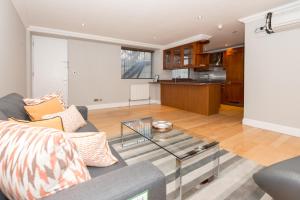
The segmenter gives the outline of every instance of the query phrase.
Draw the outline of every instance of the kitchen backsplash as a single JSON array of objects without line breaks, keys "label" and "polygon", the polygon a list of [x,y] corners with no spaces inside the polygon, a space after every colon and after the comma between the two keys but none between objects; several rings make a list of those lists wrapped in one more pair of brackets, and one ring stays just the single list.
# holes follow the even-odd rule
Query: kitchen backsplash
[{"label": "kitchen backsplash", "polygon": [[172,70],[172,79],[181,78],[181,79],[188,78],[189,78],[189,71],[192,71],[188,69],[175,69],[177,70]]},{"label": "kitchen backsplash", "polygon": [[199,72],[195,72],[194,70],[190,70],[190,74],[189,72],[190,76],[189,77],[194,80],[208,79],[209,73],[211,72],[207,71]]},{"label": "kitchen backsplash", "polygon": [[172,70],[172,79],[182,79],[187,78],[195,80],[212,80],[216,79],[225,80],[226,78],[226,71],[222,70],[215,71],[211,70],[209,71],[195,72],[194,70],[190,69],[179,69],[175,70]]}]

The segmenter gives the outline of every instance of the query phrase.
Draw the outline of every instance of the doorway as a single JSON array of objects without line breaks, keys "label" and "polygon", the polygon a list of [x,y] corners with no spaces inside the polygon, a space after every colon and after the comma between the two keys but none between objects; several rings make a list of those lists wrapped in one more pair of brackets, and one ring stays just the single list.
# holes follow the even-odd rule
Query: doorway
[{"label": "doorway", "polygon": [[68,101],[68,43],[66,39],[61,39],[48,37],[38,36],[32,36],[32,95],[34,98],[42,96],[48,93],[57,92],[62,92],[64,100],[67,105]]}]

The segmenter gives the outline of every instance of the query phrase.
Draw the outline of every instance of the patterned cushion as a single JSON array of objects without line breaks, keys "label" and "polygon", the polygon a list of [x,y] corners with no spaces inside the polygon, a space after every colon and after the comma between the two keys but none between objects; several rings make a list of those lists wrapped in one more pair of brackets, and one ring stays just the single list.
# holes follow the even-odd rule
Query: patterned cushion
[{"label": "patterned cushion", "polygon": [[24,98],[23,100],[26,105],[30,106],[37,105],[46,101],[48,101],[52,99],[53,98],[58,98],[60,103],[65,107],[65,104],[63,100],[63,96],[61,92],[54,92],[52,93],[51,93],[39,98]]},{"label": "patterned cushion", "polygon": [[80,113],[74,105],[71,105],[68,109],[62,112],[46,115],[41,118],[46,119],[47,119],[59,116],[60,117],[62,118],[64,129],[67,132],[74,132],[80,128],[88,124],[86,122]]},{"label": "patterned cushion", "polygon": [[25,109],[29,116],[32,121],[41,120],[42,118],[42,116],[55,113],[64,111],[64,108],[59,101],[60,100],[56,97],[54,98],[53,98],[48,101],[43,102],[39,104],[30,106],[24,106]]},{"label": "patterned cushion", "polygon": [[0,190],[10,199],[38,199],[53,194],[58,191],[65,189],[76,184],[81,183],[90,179],[89,173],[83,161],[78,153],[74,143],[64,137],[63,132],[52,129],[24,126],[6,121],[0,121]]},{"label": "patterned cushion", "polygon": [[85,163],[87,166],[104,167],[109,166],[117,162],[118,161],[111,152],[110,148],[106,139],[106,133],[104,132],[84,132],[82,133],[66,133],[65,136],[72,140],[76,145],[78,149],[80,155],[83,159]]}]

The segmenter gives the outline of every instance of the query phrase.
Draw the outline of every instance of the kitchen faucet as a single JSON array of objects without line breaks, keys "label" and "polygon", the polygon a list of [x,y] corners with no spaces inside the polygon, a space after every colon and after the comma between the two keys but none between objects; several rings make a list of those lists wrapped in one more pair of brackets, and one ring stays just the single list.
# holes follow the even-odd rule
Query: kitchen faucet
[{"label": "kitchen faucet", "polygon": [[177,82],[177,78],[179,78],[180,80],[181,76],[179,75],[174,77],[175,83]]},{"label": "kitchen faucet", "polygon": [[208,72],[207,76],[207,80],[210,81],[210,74]]}]

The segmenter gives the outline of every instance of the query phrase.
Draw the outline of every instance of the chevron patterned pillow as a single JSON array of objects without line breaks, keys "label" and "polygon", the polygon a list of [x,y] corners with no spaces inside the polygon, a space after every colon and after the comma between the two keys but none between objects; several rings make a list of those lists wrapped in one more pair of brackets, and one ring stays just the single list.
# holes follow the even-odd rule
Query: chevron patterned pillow
[{"label": "chevron patterned pillow", "polygon": [[76,148],[75,144],[70,140],[64,137],[63,132],[57,130],[37,127],[31,127],[24,125],[17,124],[6,121],[0,121],[0,190],[10,199],[30,199],[28,200],[37,199],[50,195],[74,185],[89,180],[90,176],[88,171]]},{"label": "chevron patterned pillow", "polygon": [[76,144],[79,154],[84,161],[87,166],[102,167],[106,167],[114,164],[118,162],[117,158],[113,155],[108,144],[106,137],[106,133],[104,132],[83,132],[79,133],[78,132],[74,133],[65,133],[65,136],[70,139]]},{"label": "chevron patterned pillow", "polygon": [[64,108],[65,106],[65,104],[63,100],[63,96],[61,92],[52,92],[54,93],[50,93],[42,97],[38,98],[24,98],[23,100],[26,105],[29,106],[37,105],[42,103],[46,101],[48,101],[54,98],[58,98],[59,102],[61,103]]}]

